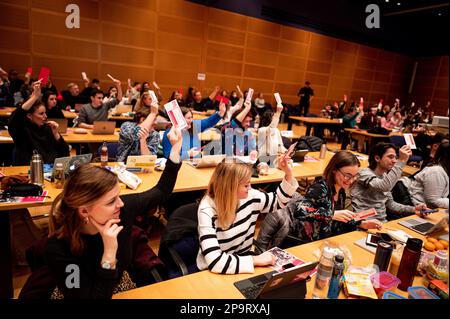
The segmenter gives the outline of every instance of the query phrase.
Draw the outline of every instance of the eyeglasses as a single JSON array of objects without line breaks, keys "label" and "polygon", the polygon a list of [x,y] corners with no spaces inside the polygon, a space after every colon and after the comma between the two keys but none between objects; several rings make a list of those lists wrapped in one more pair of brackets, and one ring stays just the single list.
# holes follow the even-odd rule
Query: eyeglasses
[{"label": "eyeglasses", "polygon": [[344,179],[344,180],[348,181],[350,180],[354,180],[359,178],[359,173],[355,175],[350,175],[352,174],[342,172],[339,168],[338,170],[342,175]]}]

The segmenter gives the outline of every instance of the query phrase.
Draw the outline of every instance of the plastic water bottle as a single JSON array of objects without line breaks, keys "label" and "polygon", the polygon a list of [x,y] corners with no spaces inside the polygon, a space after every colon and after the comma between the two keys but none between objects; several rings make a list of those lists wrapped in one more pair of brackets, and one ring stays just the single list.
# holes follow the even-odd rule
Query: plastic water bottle
[{"label": "plastic water bottle", "polygon": [[325,142],[321,145],[319,158],[322,159],[324,159],[326,156],[327,150],[327,146]]},{"label": "plastic water bottle", "polygon": [[108,149],[106,143],[107,142],[103,142],[103,144],[101,150],[101,154],[100,158],[101,162],[101,166],[107,166],[108,162]]},{"label": "plastic water bottle", "polygon": [[339,295],[341,278],[342,278],[345,267],[343,262],[345,257],[338,255],[337,254],[334,258],[334,263],[327,296],[330,299],[337,299]]},{"label": "plastic water bottle", "polygon": [[328,292],[329,288],[329,283],[332,275],[333,265],[333,256],[334,258],[333,251],[328,247],[324,247],[317,270],[313,293],[312,295],[313,299],[327,299]]}]

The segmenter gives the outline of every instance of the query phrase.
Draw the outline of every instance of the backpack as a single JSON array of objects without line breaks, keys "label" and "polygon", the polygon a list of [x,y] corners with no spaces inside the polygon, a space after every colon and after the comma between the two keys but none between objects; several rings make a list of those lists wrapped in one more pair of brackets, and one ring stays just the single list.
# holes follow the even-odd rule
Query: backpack
[{"label": "backpack", "polygon": [[298,141],[298,143],[296,147],[296,150],[302,150],[306,149],[310,151],[320,151],[321,146],[323,142],[324,141],[320,138],[315,136],[302,136]]}]

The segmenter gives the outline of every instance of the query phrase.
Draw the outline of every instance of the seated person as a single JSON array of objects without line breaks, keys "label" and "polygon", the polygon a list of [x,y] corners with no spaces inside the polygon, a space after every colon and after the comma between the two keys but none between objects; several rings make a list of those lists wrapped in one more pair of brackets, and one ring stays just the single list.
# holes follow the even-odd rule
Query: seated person
[{"label": "seated person", "polygon": [[41,83],[38,81],[33,83],[33,92],[30,98],[12,113],[8,125],[8,130],[15,144],[15,152],[13,165],[29,165],[34,150],[36,150],[42,157],[44,163],[54,163],[55,158],[69,156],[69,146],[58,132],[58,123],[51,121],[47,121],[46,110],[44,104],[40,101],[41,91]]},{"label": "seated person", "polygon": [[390,118],[381,117],[380,123],[381,127],[382,127],[389,131],[394,131],[392,130],[398,131],[401,129],[402,125],[402,117],[400,111],[396,111]]},{"label": "seated person", "polygon": [[[222,117],[224,116],[226,108],[224,103],[221,103],[219,112],[214,113],[210,117],[200,120],[193,120],[193,116],[191,110],[185,107],[181,107],[182,113],[187,123],[187,127],[182,130],[183,138],[183,143],[181,151],[181,156],[182,160],[189,159],[199,154],[200,141],[197,133],[201,133],[217,124]],[[166,158],[168,157],[171,151],[171,145],[169,142],[168,136],[169,128],[164,133],[162,144],[164,156]]]},{"label": "seated person", "polygon": [[402,178],[401,181],[408,191],[409,199],[408,203],[397,201],[405,204],[412,205],[416,205],[420,203],[425,203],[428,207],[435,208],[449,208],[449,176],[448,172],[449,168],[449,142],[445,141],[439,145],[433,161],[432,163],[425,167],[420,171],[411,176]]},{"label": "seated person", "polygon": [[233,114],[230,122],[222,126],[222,153],[228,156],[236,155],[241,156],[249,156],[251,151],[256,150],[257,145],[256,142],[256,138],[251,129],[251,123],[253,119],[253,115],[251,112],[251,102],[244,102],[244,108]]},{"label": "seated person", "polygon": [[258,147],[259,159],[260,161],[276,165],[275,160],[277,159],[278,155],[283,153],[287,150],[284,146],[281,134],[278,128],[279,121],[281,113],[283,109],[283,105],[278,103],[277,108],[275,113],[271,110],[266,110],[263,115],[261,119],[260,127],[258,129]]},{"label": "seated person", "polygon": [[403,169],[412,153],[410,147],[405,145],[400,148],[398,161],[395,144],[380,142],[373,147],[369,155],[369,167],[361,170],[357,181],[351,191],[353,211],[360,211],[373,208],[377,211],[377,216],[373,217],[383,222],[412,214],[427,208],[425,204],[421,203],[414,206],[403,205],[394,201],[391,192],[395,185],[401,177]]},{"label": "seated person", "polygon": [[43,95],[42,100],[46,109],[47,117],[50,118],[64,119],[65,118],[64,114],[58,105],[57,96],[54,92],[50,91],[46,91]]},{"label": "seated person", "polygon": [[[181,133],[174,131],[169,135],[173,148],[164,170],[156,186],[144,192],[120,196],[120,185],[116,175],[105,169],[89,165],[80,166],[69,177],[62,192],[56,199],[51,211],[49,225],[49,237],[45,249],[45,259],[56,286],[51,298],[63,297],[67,299],[111,298],[114,293],[133,287],[147,285],[152,283],[151,271],[155,265],[148,261],[148,250],[135,251],[132,242],[132,230],[135,217],[146,213],[165,201],[171,193],[175,184],[180,166],[179,154],[182,141]],[[66,286],[68,265],[78,265],[80,288],[72,289]]]},{"label": "seated person", "polygon": [[326,104],[324,108],[324,109],[321,110],[321,117],[327,118],[331,119],[336,118],[336,114],[334,110],[333,110],[331,105],[330,104]]},{"label": "seated person", "polygon": [[148,115],[141,112],[135,114],[133,122],[126,122],[121,125],[119,136],[119,143],[117,157],[117,162],[126,162],[128,155],[157,155],[160,140],[159,133],[153,129],[154,123],[158,110],[158,104],[154,103],[152,106],[152,112]]},{"label": "seated person", "polygon": [[345,128],[358,128],[357,121],[356,121],[359,114],[357,112],[355,107],[350,107],[347,114],[344,116],[342,121],[343,125],[342,138],[341,150],[346,150],[347,146],[350,142],[350,132],[346,131],[345,132]]},{"label": "seated person", "polygon": [[370,108],[370,112],[369,112],[362,117],[359,126],[359,128],[367,130],[369,130],[379,126],[379,122],[377,114],[378,110],[377,106],[374,106]]},{"label": "seated person", "polygon": [[[146,90],[136,102],[134,109],[134,110],[136,113],[140,112],[142,113],[149,114],[151,111],[152,100],[149,92],[147,91]],[[163,105],[162,107],[161,105],[161,109],[164,109]]]},{"label": "seated person", "polygon": [[374,220],[355,221],[356,214],[345,209],[346,192],[357,178],[360,164],[356,156],[347,151],[340,151],[333,156],[326,167],[322,177],[314,182],[308,189],[304,198],[297,194],[284,208],[267,215],[262,224],[255,244],[258,252],[262,252],[274,246],[279,246],[288,235],[295,236],[302,244],[342,233],[355,230],[359,227],[364,229],[381,228],[381,222]]},{"label": "seated person", "polygon": [[205,98],[202,98],[202,93],[198,90],[193,91],[193,100],[191,103],[187,104],[190,109],[191,107],[194,111],[201,112],[206,112],[206,111],[214,109],[214,107],[213,102],[220,88],[219,86],[216,86],[209,96]]},{"label": "seated person", "polygon": [[116,106],[122,98],[122,92],[120,82],[118,79],[115,83],[118,91],[117,97],[106,103],[102,103],[103,97],[103,92],[96,89],[92,90],[91,95],[91,103],[83,105],[83,106],[80,110],[77,122],[77,126],[82,128],[89,129],[93,129],[93,125],[94,121],[108,121],[108,110]]},{"label": "seated person", "polygon": [[67,86],[67,90],[63,90],[61,93],[63,99],[62,103],[63,107],[67,110],[71,109],[75,109],[75,105],[78,104],[84,104],[89,103],[89,96],[82,95],[80,92],[79,86],[77,84],[73,83],[69,83]]},{"label": "seated person", "polygon": [[224,274],[253,273],[256,266],[266,266],[273,265],[275,261],[274,257],[268,252],[256,255],[252,252],[253,240],[255,232],[255,228],[259,213],[266,213],[271,214],[274,210],[285,206],[298,187],[298,183],[292,175],[292,168],[288,164],[289,156],[285,156],[280,162],[279,168],[284,171],[284,178],[275,192],[265,193],[252,188],[250,182],[252,171],[251,165],[225,160],[216,167],[210,180],[206,194],[200,203],[198,210],[198,228],[200,247],[197,257],[197,267],[201,270],[208,269],[212,272]]}]

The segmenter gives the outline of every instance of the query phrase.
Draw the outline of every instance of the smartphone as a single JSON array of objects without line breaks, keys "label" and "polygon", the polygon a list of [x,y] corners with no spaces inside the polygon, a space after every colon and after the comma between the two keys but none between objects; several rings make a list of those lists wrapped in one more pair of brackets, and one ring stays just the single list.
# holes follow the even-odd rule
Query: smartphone
[{"label": "smartphone", "polygon": [[389,234],[383,233],[379,233],[375,234],[368,234],[367,236],[366,243],[367,245],[377,247],[379,241],[382,240],[388,242],[392,242],[393,240],[393,239]]},{"label": "smartphone", "polygon": [[427,209],[429,210],[424,209],[420,211],[422,215],[423,214],[426,215],[440,211],[437,209]]}]

